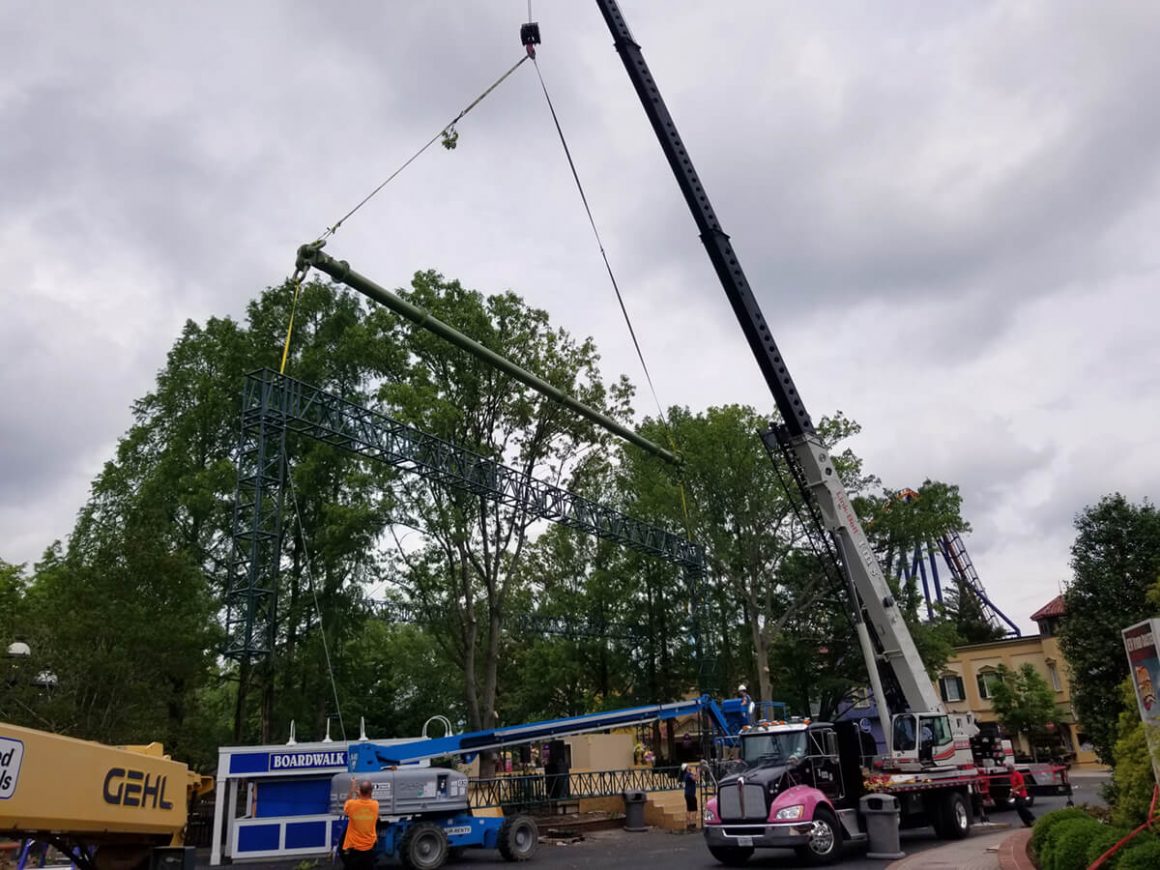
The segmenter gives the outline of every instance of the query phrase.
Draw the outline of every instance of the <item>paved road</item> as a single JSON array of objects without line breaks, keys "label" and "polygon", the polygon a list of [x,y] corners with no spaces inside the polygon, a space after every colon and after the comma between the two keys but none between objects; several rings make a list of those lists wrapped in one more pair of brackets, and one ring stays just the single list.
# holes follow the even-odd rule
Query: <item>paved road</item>
[{"label": "paved road", "polygon": [[[622,830],[591,832],[582,842],[566,845],[542,843],[528,869],[605,868],[609,870],[697,870],[722,867],[709,854],[700,834],[673,833],[655,830],[643,833],[629,833]],[[767,850],[756,853],[747,866],[754,868],[790,868],[802,866],[791,851]],[[928,829],[902,832],[902,849],[910,856],[945,844]],[[512,867],[494,851],[469,850],[462,860],[448,867]],[[1089,777],[1073,779],[1076,802],[1102,804],[1098,789],[1107,777]],[[863,857],[864,847],[848,850],[841,867],[845,870],[882,870],[888,862]],[[1065,806],[1066,798],[1058,796],[1036,798],[1034,811],[1037,815]],[[295,870],[297,862],[280,862],[276,864],[239,864],[248,870]],[[1006,829],[993,827],[976,827],[973,837],[986,838],[987,843],[1001,839],[995,832]],[[1019,818],[1012,812],[992,813],[992,821],[999,824],[1019,825]],[[318,870],[328,870],[329,864],[319,861]],[[199,866],[209,863],[200,854]],[[931,866],[939,866],[932,856]]]},{"label": "paved road", "polygon": [[[529,870],[537,868],[608,868],[612,870],[685,870],[722,867],[707,852],[700,834],[677,834],[655,830],[645,833],[629,833],[622,831],[591,832],[583,842],[571,845],[542,844]],[[746,866],[754,868],[790,868],[802,866],[791,851],[758,851]],[[902,832],[902,848],[909,856],[945,844],[928,829]],[[1098,789],[1106,778],[1083,777],[1074,780],[1075,802],[1102,803]],[[841,866],[844,870],[882,870],[889,861],[865,859],[864,847],[848,851]],[[470,867],[505,864],[496,852],[470,851],[459,866]],[[1037,796],[1033,810],[1037,815],[1065,806],[1066,798],[1062,796]],[[1017,826],[1021,823],[1013,811],[992,813],[992,823]],[[988,845],[998,842],[997,827],[978,826],[973,836],[987,839]]]}]

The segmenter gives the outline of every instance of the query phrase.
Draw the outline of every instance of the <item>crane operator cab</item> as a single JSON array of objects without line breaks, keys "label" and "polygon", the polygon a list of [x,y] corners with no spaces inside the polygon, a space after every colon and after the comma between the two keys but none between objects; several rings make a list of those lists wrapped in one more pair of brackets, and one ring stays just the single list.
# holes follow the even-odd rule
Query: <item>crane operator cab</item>
[{"label": "crane operator cab", "polygon": [[891,752],[891,761],[905,771],[942,766],[956,767],[973,764],[968,732],[961,727],[953,731],[950,717],[945,713],[915,713],[909,712],[893,716]]}]

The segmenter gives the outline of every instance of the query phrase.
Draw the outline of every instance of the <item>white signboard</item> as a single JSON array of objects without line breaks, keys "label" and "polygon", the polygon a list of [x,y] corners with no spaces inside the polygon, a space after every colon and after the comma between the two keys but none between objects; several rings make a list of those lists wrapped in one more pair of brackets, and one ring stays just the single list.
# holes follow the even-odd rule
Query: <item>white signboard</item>
[{"label": "white signboard", "polygon": [[12,797],[15,791],[23,758],[24,747],[22,742],[16,739],[0,737],[0,800],[8,799]]}]

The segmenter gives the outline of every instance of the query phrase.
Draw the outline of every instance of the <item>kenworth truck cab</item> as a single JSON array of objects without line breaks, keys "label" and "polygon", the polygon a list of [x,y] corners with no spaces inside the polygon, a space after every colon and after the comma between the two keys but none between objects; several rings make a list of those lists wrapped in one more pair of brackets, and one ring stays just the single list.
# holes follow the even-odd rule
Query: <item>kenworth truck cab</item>
[{"label": "kenworth truck cab", "polygon": [[864,820],[860,815],[860,799],[870,791],[893,795],[900,802],[902,827],[932,825],[939,836],[961,838],[969,833],[972,803],[981,784],[974,768],[963,769],[953,762],[936,765],[913,763],[914,772],[884,768],[876,758],[876,742],[853,722],[828,723],[799,720],[760,723],[740,734],[739,770],[719,779],[715,796],[707,801],[703,812],[705,838],[712,856],[727,866],[743,866],[758,848],[792,848],[810,865],[828,864],[840,856],[844,842],[866,841]]}]

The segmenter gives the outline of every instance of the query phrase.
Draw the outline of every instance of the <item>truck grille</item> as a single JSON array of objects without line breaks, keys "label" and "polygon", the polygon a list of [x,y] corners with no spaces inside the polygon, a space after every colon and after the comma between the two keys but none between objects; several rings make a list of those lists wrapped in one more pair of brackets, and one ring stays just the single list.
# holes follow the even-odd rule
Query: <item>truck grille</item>
[{"label": "truck grille", "polygon": [[718,812],[722,820],[757,820],[764,821],[767,817],[767,810],[765,804],[765,793],[763,787],[757,784],[746,784],[738,782],[725,785],[720,788],[718,796]]}]

